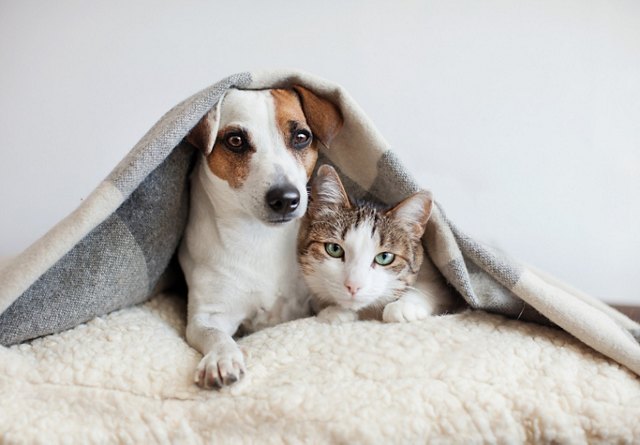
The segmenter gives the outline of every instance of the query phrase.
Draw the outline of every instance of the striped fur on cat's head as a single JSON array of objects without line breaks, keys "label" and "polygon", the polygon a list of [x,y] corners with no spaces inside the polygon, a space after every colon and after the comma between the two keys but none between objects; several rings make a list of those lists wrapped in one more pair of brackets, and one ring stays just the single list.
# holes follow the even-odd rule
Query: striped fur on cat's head
[{"label": "striped fur on cat's head", "polygon": [[311,203],[299,234],[298,247],[298,257],[304,277],[314,297],[322,305],[338,305],[346,309],[357,311],[367,308],[381,308],[400,297],[415,281],[424,256],[421,240],[432,208],[431,194],[425,191],[417,192],[390,209],[383,209],[371,203],[350,201],[335,170],[326,164],[319,169],[311,190]]}]

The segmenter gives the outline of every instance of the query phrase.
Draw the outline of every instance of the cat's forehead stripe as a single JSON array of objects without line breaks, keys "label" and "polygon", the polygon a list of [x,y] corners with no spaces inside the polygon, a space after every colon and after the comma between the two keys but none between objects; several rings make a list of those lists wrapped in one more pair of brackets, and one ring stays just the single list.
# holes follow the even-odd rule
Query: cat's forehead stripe
[{"label": "cat's forehead stripe", "polygon": [[353,225],[355,229],[357,229],[359,225],[361,218],[363,209],[359,208],[356,213],[356,219]]},{"label": "cat's forehead stripe", "polygon": [[[379,224],[380,224],[380,215],[376,211],[373,216],[374,220],[372,225],[371,238],[373,239],[376,232]],[[382,232],[380,235],[381,243],[382,246],[383,242],[384,238]]]}]

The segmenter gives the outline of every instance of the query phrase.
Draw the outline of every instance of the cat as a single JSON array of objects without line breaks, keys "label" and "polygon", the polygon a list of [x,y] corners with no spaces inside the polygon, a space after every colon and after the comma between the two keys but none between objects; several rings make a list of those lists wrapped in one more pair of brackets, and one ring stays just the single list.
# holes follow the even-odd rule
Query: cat
[{"label": "cat", "polygon": [[298,259],[304,279],[312,294],[312,306],[322,321],[336,323],[364,319],[380,319],[385,322],[405,322],[419,320],[453,309],[456,305],[456,296],[424,252],[421,241],[433,204],[430,192],[418,191],[390,209],[382,208],[371,202],[355,202],[349,198],[335,170],[327,164],[319,168],[311,189],[311,200],[298,236]]}]

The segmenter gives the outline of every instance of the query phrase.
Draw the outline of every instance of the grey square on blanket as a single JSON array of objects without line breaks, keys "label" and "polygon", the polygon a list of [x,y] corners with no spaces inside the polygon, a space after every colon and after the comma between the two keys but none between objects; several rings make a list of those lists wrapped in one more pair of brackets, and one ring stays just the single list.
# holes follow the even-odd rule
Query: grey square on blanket
[{"label": "grey square on blanket", "polygon": [[191,146],[183,142],[150,174],[141,183],[118,209],[90,232],[41,276],[0,315],[0,343],[11,344],[73,327],[97,316],[147,300],[167,267],[178,244],[185,226],[188,212],[188,176],[194,154]]}]

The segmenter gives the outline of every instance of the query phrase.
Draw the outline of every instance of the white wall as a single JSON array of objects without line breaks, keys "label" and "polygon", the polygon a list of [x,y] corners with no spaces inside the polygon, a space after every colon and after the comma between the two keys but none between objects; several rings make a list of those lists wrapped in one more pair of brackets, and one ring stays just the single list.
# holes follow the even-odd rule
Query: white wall
[{"label": "white wall", "polygon": [[640,3],[636,0],[375,1],[270,2],[228,1],[38,1],[0,0],[0,256],[16,253],[40,236],[81,201],[165,111],[184,97],[233,72],[266,67],[297,67],[339,82],[359,101],[422,184],[433,190],[450,215],[465,231],[608,301],[640,303],[640,58]]}]

